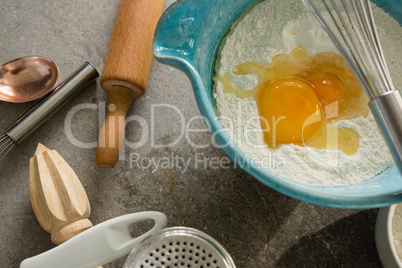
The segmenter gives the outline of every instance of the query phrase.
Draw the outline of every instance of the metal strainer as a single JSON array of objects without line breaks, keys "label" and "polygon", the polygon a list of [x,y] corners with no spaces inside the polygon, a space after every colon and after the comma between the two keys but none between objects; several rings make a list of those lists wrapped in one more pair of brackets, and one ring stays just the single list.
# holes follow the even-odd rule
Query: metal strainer
[{"label": "metal strainer", "polygon": [[210,236],[196,229],[185,227],[172,227],[164,229],[145,239],[132,250],[125,263],[123,268],[148,268],[150,267],[161,268],[235,268],[235,265],[229,253],[214,239]]}]

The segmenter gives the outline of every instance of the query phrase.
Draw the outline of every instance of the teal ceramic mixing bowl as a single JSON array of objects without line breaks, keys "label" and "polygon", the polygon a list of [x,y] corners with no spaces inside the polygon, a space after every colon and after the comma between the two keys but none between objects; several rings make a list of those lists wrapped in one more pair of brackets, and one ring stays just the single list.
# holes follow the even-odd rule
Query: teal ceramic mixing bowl
[{"label": "teal ceramic mixing bowl", "polygon": [[[212,95],[214,60],[219,47],[223,38],[228,31],[230,26],[239,16],[261,0],[179,0],[170,6],[161,17],[155,33],[153,49],[155,57],[158,61],[175,67],[185,72],[191,80],[198,105],[201,113],[218,143],[222,145],[230,145],[223,148],[234,161],[255,178],[264,184],[286,195],[305,201],[325,206],[344,208],[371,208],[391,205],[402,201],[402,178],[395,166],[391,167],[369,180],[356,184],[346,186],[332,187],[311,186],[297,183],[279,176],[253,163],[230,139],[228,134],[224,132],[216,114]],[[376,0],[375,3],[389,13],[401,23],[402,19],[402,2],[398,0],[389,1],[381,0]]]}]

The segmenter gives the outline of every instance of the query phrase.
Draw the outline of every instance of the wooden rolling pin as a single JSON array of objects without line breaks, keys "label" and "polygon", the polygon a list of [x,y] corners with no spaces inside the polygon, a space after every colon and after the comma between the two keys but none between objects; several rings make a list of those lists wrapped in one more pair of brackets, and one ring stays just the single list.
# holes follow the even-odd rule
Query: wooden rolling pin
[{"label": "wooden rolling pin", "polygon": [[58,245],[87,229],[93,226],[88,219],[90,212],[90,205],[84,188],[73,170],[63,158],[54,150],[50,150],[41,144],[39,144],[34,156],[30,160],[29,184],[31,203],[35,214],[41,226],[51,234],[51,239],[54,244]]},{"label": "wooden rolling pin", "polygon": [[124,141],[125,123],[126,115],[133,99],[141,97],[145,93],[152,61],[152,45],[154,32],[158,21],[162,13],[164,4],[164,0],[121,0],[118,9],[106,59],[100,81],[102,86],[108,93],[108,110],[105,121],[101,129],[99,136],[96,154],[96,163],[102,167],[113,168],[118,159]]}]

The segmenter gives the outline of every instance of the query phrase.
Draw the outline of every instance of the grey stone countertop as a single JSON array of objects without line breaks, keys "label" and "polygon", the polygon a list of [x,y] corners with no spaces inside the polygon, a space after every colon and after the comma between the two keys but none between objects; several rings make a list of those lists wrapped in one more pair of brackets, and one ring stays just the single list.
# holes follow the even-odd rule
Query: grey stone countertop
[{"label": "grey stone countertop", "polygon": [[[33,155],[39,142],[59,152],[75,171],[87,192],[91,207],[90,219],[94,225],[118,216],[135,212],[154,210],[165,213],[168,218],[168,226],[189,226],[208,233],[225,247],[239,267],[380,267],[381,263],[377,254],[374,238],[375,222],[378,210],[349,210],[330,208],[309,204],[283,195],[263,185],[234,164],[223,151],[213,146],[210,133],[190,134],[190,141],[179,137],[182,123],[200,115],[195,100],[190,82],[185,75],[172,67],[160,64],[154,60],[151,71],[147,92],[141,99],[135,99],[127,115],[137,115],[144,119],[148,128],[154,127],[154,136],[146,135],[144,145],[137,149],[126,148],[123,158],[113,169],[99,168],[95,162],[95,147],[85,148],[77,146],[77,142],[92,144],[97,141],[99,129],[107,100],[107,93],[99,86],[99,79],[86,88],[21,144],[13,149],[0,165],[0,267],[18,267],[22,260],[54,248],[49,235],[39,224],[32,210],[29,193],[29,160]],[[0,62],[4,63],[18,57],[29,55],[40,55],[52,60],[59,66],[59,82],[63,80],[86,61],[91,62],[101,74],[118,4],[118,0],[29,1],[2,1],[0,8]],[[36,103],[15,104],[0,102],[0,128],[4,129]],[[138,121],[127,124],[126,139],[131,142],[137,142],[142,138],[144,131]],[[66,134],[66,118],[74,108],[78,109],[71,119],[70,136]],[[148,161],[163,159],[170,161],[170,165],[157,168]],[[122,267],[126,258],[121,258],[103,267]],[[205,128],[205,124],[197,117],[192,123],[192,128]],[[203,149],[195,149],[191,143],[208,145]],[[221,168],[215,165],[213,158],[223,162]],[[153,146],[174,143],[165,149]],[[174,1],[167,0],[166,7]],[[155,104],[165,104],[155,109]],[[156,116],[151,121],[151,112]]]}]

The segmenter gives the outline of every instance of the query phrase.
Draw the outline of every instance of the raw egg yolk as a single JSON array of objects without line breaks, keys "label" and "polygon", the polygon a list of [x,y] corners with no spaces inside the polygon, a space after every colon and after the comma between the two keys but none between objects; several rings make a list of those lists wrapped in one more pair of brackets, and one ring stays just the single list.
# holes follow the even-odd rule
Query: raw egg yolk
[{"label": "raw egg yolk", "polygon": [[269,144],[276,146],[275,142],[284,143],[299,143],[308,138],[319,129],[321,121],[322,107],[318,97],[311,86],[302,80],[293,78],[282,78],[271,83],[260,93],[259,102],[260,112],[262,127],[265,132],[265,141]]},{"label": "raw egg yolk", "polygon": [[258,78],[258,83],[253,89],[243,90],[232,84],[229,72],[214,78],[223,84],[223,93],[233,93],[239,98],[253,97],[256,101],[265,143],[272,148],[280,144],[294,143],[300,146],[309,146],[317,149],[340,150],[349,155],[356,153],[359,147],[359,135],[352,128],[339,128],[335,123],[341,120],[348,120],[361,116],[366,117],[368,113],[368,98],[358,81],[340,55],[332,52],[319,53],[312,55],[302,46],[298,46],[288,54],[280,54],[273,57],[271,64],[267,66],[257,62],[247,62],[237,65],[234,74],[239,75],[255,74]]},{"label": "raw egg yolk", "polygon": [[336,78],[330,75],[325,75],[323,76],[318,78],[311,81],[312,86],[313,84],[314,90],[320,100],[324,106],[332,103],[336,101],[340,101],[342,98],[341,86]]}]

